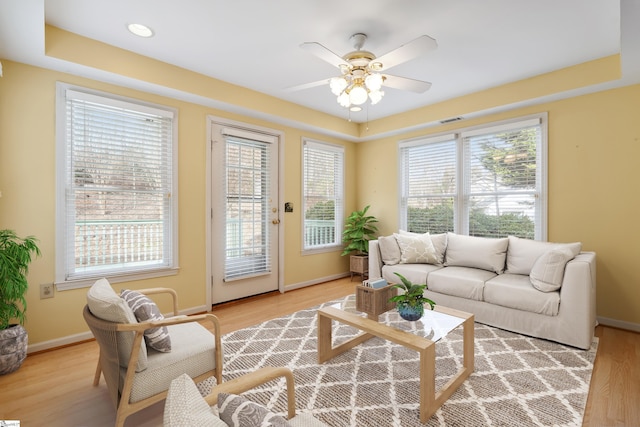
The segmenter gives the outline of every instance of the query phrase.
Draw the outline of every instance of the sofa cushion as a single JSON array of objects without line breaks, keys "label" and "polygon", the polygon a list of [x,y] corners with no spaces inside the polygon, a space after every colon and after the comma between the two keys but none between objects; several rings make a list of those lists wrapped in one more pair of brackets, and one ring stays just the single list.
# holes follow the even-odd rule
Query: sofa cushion
[{"label": "sofa cushion", "polygon": [[[121,291],[121,297],[125,300],[132,310],[138,322],[161,320],[164,318],[156,304],[146,296],[139,292],[125,289]],[[171,352],[171,340],[167,328],[163,326],[147,329],[144,333],[145,340],[148,346],[156,350],[163,352]]]},{"label": "sofa cushion", "polygon": [[471,267],[491,271],[500,274],[504,272],[506,255],[509,240],[506,238],[485,238],[448,233],[445,265],[450,266]]},{"label": "sofa cushion", "polygon": [[534,264],[538,258],[546,252],[554,248],[562,246],[567,246],[573,251],[581,252],[581,243],[559,243],[545,242],[509,236],[509,241],[506,261],[507,267],[506,271],[513,274],[520,274],[529,275]]},{"label": "sofa cushion", "polygon": [[227,427],[227,424],[217,417],[212,409],[201,395],[191,377],[185,374],[183,374],[171,381],[165,403],[163,421],[163,427]]},{"label": "sofa cushion", "polygon": [[400,278],[393,272],[398,272],[413,283],[419,284],[423,284],[427,283],[428,275],[433,271],[439,270],[443,267],[430,264],[398,264],[393,266],[382,266],[382,277],[389,283],[400,283]]},{"label": "sofa cushion", "polygon": [[436,264],[437,260],[434,246],[428,233],[423,235],[395,234],[394,235],[399,245],[401,254],[400,263],[405,264],[413,264],[417,263]]},{"label": "sofa cushion", "polygon": [[497,275],[495,273],[480,269],[465,267],[446,267],[430,273],[427,278],[428,289],[434,292],[470,299],[481,301],[483,300],[483,295],[484,283]]},{"label": "sofa cushion", "polygon": [[[96,317],[106,321],[126,324],[137,323],[136,317],[129,306],[113,289],[107,279],[102,278],[96,281],[89,289],[87,293],[87,305],[92,314]],[[117,332],[118,357],[120,366],[126,368],[128,365],[135,336],[135,332]],[[147,368],[147,353],[145,345],[141,345],[136,368],[137,373]]]},{"label": "sofa cushion", "polygon": [[552,316],[558,315],[560,302],[560,297],[559,292],[541,292],[534,288],[531,283],[528,276],[506,273],[488,280],[485,284],[484,289],[484,300],[489,303],[520,310]]},{"label": "sofa cushion", "polygon": [[235,427],[291,427],[285,418],[274,413],[259,404],[252,402],[241,396],[228,393],[220,393],[218,399],[219,416],[228,426]]},{"label": "sofa cushion", "polygon": [[[134,378],[131,394],[130,401],[135,402],[162,392],[169,388],[171,380],[184,373],[193,378],[215,369],[215,359],[214,355],[215,343],[214,336],[209,330],[199,323],[193,322],[171,325],[167,327],[172,338],[172,352],[164,353],[151,349],[148,350],[147,369],[137,374]],[[123,368],[119,372],[123,382],[127,370]]]},{"label": "sofa cushion", "polygon": [[378,241],[381,258],[385,265],[394,265],[399,263],[401,258],[401,253],[400,248],[395,236],[391,235],[392,236],[382,236],[378,237]]},{"label": "sofa cushion", "polygon": [[562,285],[566,263],[574,258],[578,254],[580,249],[573,246],[559,246],[546,252],[538,258],[531,269],[530,280],[533,286],[540,291],[545,292],[550,292],[558,290]]},{"label": "sofa cushion", "polygon": [[436,253],[437,265],[444,265],[444,258],[446,250],[447,242],[447,233],[436,234],[432,234],[426,233],[423,234],[411,232],[403,230],[399,230],[399,234],[414,235],[420,236],[421,235],[428,234],[430,237]]}]

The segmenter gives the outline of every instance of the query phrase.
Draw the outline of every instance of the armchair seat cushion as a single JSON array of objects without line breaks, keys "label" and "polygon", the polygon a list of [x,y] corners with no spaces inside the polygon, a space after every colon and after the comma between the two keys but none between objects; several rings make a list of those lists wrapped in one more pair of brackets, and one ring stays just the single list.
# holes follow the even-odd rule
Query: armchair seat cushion
[{"label": "armchair seat cushion", "polygon": [[[149,349],[147,356],[147,369],[142,372],[137,373],[134,379],[131,392],[130,402],[133,403],[167,390],[173,379],[185,373],[191,377],[196,377],[207,371],[215,370],[215,361],[212,355],[215,348],[214,335],[202,325],[196,322],[171,325],[167,327],[172,338],[172,352],[164,353]],[[126,373],[126,368],[121,368],[120,373],[122,384]]]}]

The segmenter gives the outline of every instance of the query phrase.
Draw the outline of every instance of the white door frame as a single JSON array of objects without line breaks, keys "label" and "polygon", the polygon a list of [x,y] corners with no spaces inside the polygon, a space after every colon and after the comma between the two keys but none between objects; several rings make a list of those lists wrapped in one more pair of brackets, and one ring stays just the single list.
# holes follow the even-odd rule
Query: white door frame
[{"label": "white door frame", "polygon": [[284,192],[284,145],[285,141],[284,132],[264,127],[216,116],[207,115],[207,135],[205,147],[206,169],[206,187],[205,220],[206,244],[206,265],[205,278],[206,300],[207,308],[211,308],[213,302],[212,287],[213,283],[212,248],[212,214],[213,210],[212,199],[212,146],[213,142],[212,127],[214,123],[225,126],[236,127],[269,134],[276,136],[279,140],[278,149],[278,198],[279,202],[278,217],[280,224],[277,228],[278,249],[277,260],[278,275],[277,279],[279,292],[284,293],[284,224],[284,203],[282,199]]}]

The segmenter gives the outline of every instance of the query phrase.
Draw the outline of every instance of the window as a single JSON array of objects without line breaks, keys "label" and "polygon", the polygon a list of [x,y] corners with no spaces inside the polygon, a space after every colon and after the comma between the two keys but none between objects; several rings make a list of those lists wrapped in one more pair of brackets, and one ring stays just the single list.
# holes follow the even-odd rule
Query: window
[{"label": "window", "polygon": [[59,289],[69,289],[89,285],[98,277],[107,277],[114,282],[175,273],[177,265],[177,202],[175,166],[176,113],[170,109],[110,96],[58,83],[57,119],[57,193],[56,282]]},{"label": "window", "polygon": [[304,209],[303,232],[303,250],[309,250],[334,249],[341,244],[343,214],[344,147],[310,140],[303,140],[303,197]]},{"label": "window", "polygon": [[534,117],[462,130],[457,133],[400,142],[401,228],[417,232],[443,233],[448,231],[482,237],[503,237],[509,235],[546,241],[546,115],[539,115]]}]

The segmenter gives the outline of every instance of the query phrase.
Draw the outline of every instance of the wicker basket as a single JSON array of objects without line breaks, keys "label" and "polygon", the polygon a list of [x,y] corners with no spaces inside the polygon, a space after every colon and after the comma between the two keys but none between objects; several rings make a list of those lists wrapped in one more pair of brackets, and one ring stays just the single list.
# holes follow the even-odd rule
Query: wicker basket
[{"label": "wicker basket", "polygon": [[395,302],[389,302],[389,299],[397,294],[398,289],[391,286],[387,286],[377,289],[360,285],[356,285],[356,309],[361,312],[376,316],[395,308],[396,304]]}]

